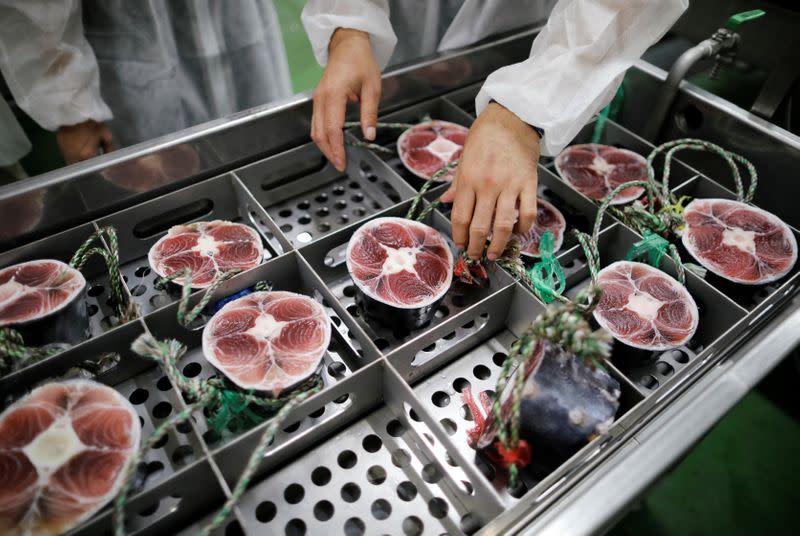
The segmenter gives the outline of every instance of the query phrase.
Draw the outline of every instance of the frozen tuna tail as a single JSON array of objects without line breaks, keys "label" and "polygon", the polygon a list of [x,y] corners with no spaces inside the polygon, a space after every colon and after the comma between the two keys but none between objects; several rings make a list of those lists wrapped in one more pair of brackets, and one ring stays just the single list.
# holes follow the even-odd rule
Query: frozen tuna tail
[{"label": "frozen tuna tail", "polygon": [[[404,166],[412,173],[425,180],[429,180],[438,170],[461,157],[468,130],[466,127],[450,122],[435,120],[422,123],[407,130],[398,138],[397,145],[398,153]],[[455,172],[451,170],[440,177],[439,182],[451,182]]]},{"label": "frozen tuna tail", "polygon": [[0,417],[0,533],[11,536],[62,534],[90,517],[114,497],[123,483],[128,466],[139,446],[141,431],[139,418],[128,401],[114,389],[89,380],[75,380],[59,383],[50,383],[38,388],[8,408]]},{"label": "frozen tuna tail", "polygon": [[10,266],[0,271],[0,327],[9,327],[19,331],[28,345],[37,346],[56,343],[75,344],[86,338],[88,329],[88,318],[84,301],[86,281],[83,275],[77,270],[58,260],[36,260]]},{"label": "frozen tuna tail", "polygon": [[[526,363],[524,384],[520,408],[520,438],[526,440],[531,447],[534,471],[541,470],[546,472],[565,461],[593,438],[607,431],[613,422],[619,406],[620,384],[604,370],[590,365],[583,359],[549,342],[539,341],[533,348],[531,357]],[[483,431],[478,440],[477,448],[485,448],[493,443],[497,430],[496,422],[493,414],[490,410]],[[518,368],[512,374],[502,395],[502,415],[509,420],[512,412],[511,395],[516,376],[521,372]]]},{"label": "frozen tuna tail", "polygon": [[[597,201],[602,201],[615,188],[624,183],[637,180],[647,180],[647,161],[643,156],[628,150],[600,144],[580,144],[567,147],[555,158],[555,166],[560,176],[575,189],[584,195]],[[644,187],[633,186],[620,191],[612,201],[612,205],[629,203],[644,194]]]},{"label": "frozen tuna tail", "polygon": [[685,227],[682,234],[682,242],[691,255],[708,270],[722,277],[741,284],[765,284],[781,278],[791,270],[797,259],[797,242],[789,226],[772,214],[761,209],[736,201],[721,199],[697,199],[688,204],[684,211]]},{"label": "frozen tuna tail", "polygon": [[346,255],[347,268],[356,286],[356,302],[366,316],[390,327],[402,327],[406,329],[415,329],[426,325],[432,318],[438,303],[451,286],[453,272],[453,255],[443,237],[437,230],[416,221],[393,217],[376,218],[363,225],[354,233],[349,242]]},{"label": "frozen tuna tail", "polygon": [[[246,270],[261,264],[263,257],[263,245],[257,232],[247,225],[217,220],[209,222],[198,222],[190,224],[174,226],[151,247],[148,256],[149,264],[157,275],[165,277],[188,268],[192,273],[192,288],[205,288],[212,284],[217,275],[235,269]],[[184,278],[179,277],[174,280],[177,284],[184,284]]]},{"label": "frozen tuna tail", "polygon": [[645,264],[627,261],[618,261],[599,271],[598,282],[603,291],[601,299],[593,314],[598,323],[620,341],[632,347],[648,350],[666,350],[686,344],[693,336],[698,326],[699,315],[696,303],[684,286],[664,272]]},{"label": "frozen tuna tail", "polygon": [[238,386],[244,389],[253,389],[277,395],[282,391],[296,386],[314,375],[330,342],[331,332],[330,320],[320,304],[307,296],[285,291],[256,292],[228,303],[214,316],[204,329],[202,338],[203,352],[207,360]]}]

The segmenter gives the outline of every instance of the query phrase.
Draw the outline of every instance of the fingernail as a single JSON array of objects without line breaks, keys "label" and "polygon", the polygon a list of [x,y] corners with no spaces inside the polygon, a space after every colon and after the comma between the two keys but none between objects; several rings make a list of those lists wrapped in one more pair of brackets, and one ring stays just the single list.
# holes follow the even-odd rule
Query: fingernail
[{"label": "fingernail", "polygon": [[376,137],[376,128],[371,126],[366,129],[365,134],[365,138],[370,141],[374,141]]},{"label": "fingernail", "polygon": [[491,261],[492,261],[496,260],[497,256],[496,254],[492,252],[487,255],[487,258]]},{"label": "fingernail", "polygon": [[477,261],[479,260],[479,256],[477,255],[470,255],[470,258],[475,261]]}]

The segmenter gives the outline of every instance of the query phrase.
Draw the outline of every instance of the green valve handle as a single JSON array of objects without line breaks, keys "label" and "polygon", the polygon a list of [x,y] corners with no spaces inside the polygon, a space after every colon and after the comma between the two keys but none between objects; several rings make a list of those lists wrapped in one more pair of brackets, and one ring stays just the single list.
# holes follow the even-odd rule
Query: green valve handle
[{"label": "green valve handle", "polygon": [[729,18],[725,26],[730,29],[735,29],[744,23],[757,19],[761,17],[766,14],[765,10],[758,9],[739,13],[734,15]]}]

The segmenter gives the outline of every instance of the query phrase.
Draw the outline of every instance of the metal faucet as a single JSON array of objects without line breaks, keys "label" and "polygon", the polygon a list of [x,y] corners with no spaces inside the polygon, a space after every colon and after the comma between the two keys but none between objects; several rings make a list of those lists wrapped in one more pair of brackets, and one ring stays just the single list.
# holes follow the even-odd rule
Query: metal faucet
[{"label": "metal faucet", "polygon": [[696,62],[706,58],[715,57],[715,63],[709,75],[710,79],[715,79],[722,64],[731,65],[735,59],[738,46],[741,39],[739,34],[734,30],[743,23],[761,17],[766,13],[762,10],[754,10],[737,14],[731,17],[724,27],[717,29],[712,36],[684,52],[675,62],[671,68],[658,96],[651,116],[644,130],[644,137],[655,143],[663,127],[673,101],[679,89],[679,85]]}]

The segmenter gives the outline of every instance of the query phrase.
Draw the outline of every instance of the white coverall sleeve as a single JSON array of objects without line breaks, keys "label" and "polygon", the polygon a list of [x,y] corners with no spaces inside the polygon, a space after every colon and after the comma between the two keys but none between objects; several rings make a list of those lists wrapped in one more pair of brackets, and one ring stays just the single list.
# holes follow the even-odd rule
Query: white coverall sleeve
[{"label": "white coverall sleeve", "polygon": [[98,64],[83,31],[81,0],[0,0],[0,69],[18,106],[45,129],[54,130],[61,126],[78,124],[87,120],[104,121],[112,118],[112,112],[101,97]]},{"label": "white coverall sleeve", "polygon": [[301,19],[310,41],[316,58],[320,65],[325,66],[328,59],[328,48],[331,37],[337,28],[347,28],[359,30],[369,34],[372,49],[377,63],[382,70],[388,63],[394,50],[397,40],[390,21],[388,0],[309,0],[303,10]]},{"label": "white coverall sleeve", "polygon": [[626,71],[650,46],[664,35],[688,6],[688,0],[560,0],[551,13],[546,26],[534,40],[529,59],[497,70],[488,77],[476,99],[476,109],[480,113],[493,98],[527,123],[543,129],[541,154],[554,157],[569,143],[594,114],[611,101]]}]

